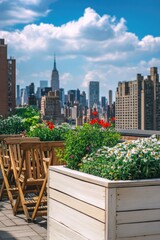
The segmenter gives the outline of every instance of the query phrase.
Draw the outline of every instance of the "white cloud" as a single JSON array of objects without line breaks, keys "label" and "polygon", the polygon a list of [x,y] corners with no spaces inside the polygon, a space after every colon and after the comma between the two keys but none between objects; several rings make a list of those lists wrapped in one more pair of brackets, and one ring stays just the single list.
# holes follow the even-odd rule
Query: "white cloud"
[{"label": "white cloud", "polygon": [[25,55],[26,56],[21,56],[17,58],[16,57],[16,62],[19,63],[24,62],[28,62],[30,59],[30,57]]},{"label": "white cloud", "polygon": [[10,27],[15,25],[18,24],[25,24],[33,22],[38,18],[47,16],[50,11],[51,11],[48,7],[49,1],[53,1],[52,2],[55,0],[47,0],[45,5],[42,0],[24,0],[26,1],[20,0],[16,0],[12,1],[8,0],[0,0],[0,6],[1,10],[0,19],[0,27],[3,29],[8,26]]},{"label": "white cloud", "polygon": [[160,48],[160,37],[154,37],[150,35],[145,36],[139,43],[139,47],[140,45],[141,50],[148,51],[148,50],[155,51],[159,50]]},{"label": "white cloud", "polygon": [[[71,21],[61,26],[57,27],[52,24],[46,24],[42,23],[38,25],[34,24],[27,25],[21,30],[15,30],[11,32],[5,31],[0,31],[1,38],[5,38],[7,44],[8,44],[10,53],[16,57],[17,61],[20,79],[24,79],[22,74],[30,76],[29,81],[35,80],[38,86],[38,80],[44,78],[50,80],[53,63],[53,56],[55,52],[58,57],[58,65],[61,69],[60,75],[60,79],[62,87],[73,88],[82,88],[87,90],[88,82],[92,80],[96,80],[100,81],[101,89],[105,92],[105,88],[116,89],[118,81],[130,80],[135,79],[137,73],[149,74],[148,70],[150,66],[160,66],[160,60],[158,55],[160,50],[160,37],[147,36],[139,40],[135,33],[128,32],[125,19],[122,18],[118,21],[115,16],[113,17],[106,14],[102,16],[98,15],[92,8],[86,8],[84,15],[77,20]],[[25,19],[37,17],[37,12],[24,12]],[[39,1],[37,0],[29,2],[36,5]],[[19,19],[24,17],[20,13]],[[38,66],[40,70],[38,72]]]},{"label": "white cloud", "polygon": [[32,77],[42,79],[50,79],[51,77],[51,71],[45,70],[47,71],[41,71],[33,73],[32,72]]},{"label": "white cloud", "polygon": [[73,81],[73,77],[72,77],[71,73],[65,72],[66,73],[62,74],[60,78],[61,84],[63,88],[67,86],[69,83]]},{"label": "white cloud", "polygon": [[36,5],[40,4],[41,0],[24,0],[26,1],[22,0],[19,0],[19,3],[26,5]]},{"label": "white cloud", "polygon": [[91,70],[87,72],[84,77],[84,80],[81,85],[82,87],[87,88],[89,84],[90,81],[99,81],[100,75],[99,77],[99,72],[96,70]]}]

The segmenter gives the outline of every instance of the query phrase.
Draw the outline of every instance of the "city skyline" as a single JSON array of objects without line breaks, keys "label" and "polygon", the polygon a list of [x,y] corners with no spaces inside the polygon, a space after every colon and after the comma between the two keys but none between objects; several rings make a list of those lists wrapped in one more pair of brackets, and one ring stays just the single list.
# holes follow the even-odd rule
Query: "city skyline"
[{"label": "city skyline", "polygon": [[145,76],[148,72],[150,67],[156,66],[160,66],[159,52],[160,50],[160,36],[158,27],[160,4],[158,0],[153,1],[149,0],[143,1],[133,0],[131,4],[128,0],[120,0],[106,1],[100,0],[80,2],[59,0],[55,1],[49,0],[44,2],[40,0],[29,0],[24,2],[20,0],[15,0],[13,3],[7,0],[0,2],[1,13],[0,18],[0,38],[4,38],[8,46],[8,59],[11,55],[16,59],[17,65],[17,84],[23,87],[32,83],[33,81],[37,88],[41,79],[48,80],[50,86],[51,77],[54,61],[54,52],[56,55],[57,68],[59,72],[60,87],[66,90],[78,88],[88,93],[88,85],[89,81],[100,81],[100,96],[107,96],[110,89],[113,91],[113,98],[119,81],[123,81],[134,80],[138,72]]}]

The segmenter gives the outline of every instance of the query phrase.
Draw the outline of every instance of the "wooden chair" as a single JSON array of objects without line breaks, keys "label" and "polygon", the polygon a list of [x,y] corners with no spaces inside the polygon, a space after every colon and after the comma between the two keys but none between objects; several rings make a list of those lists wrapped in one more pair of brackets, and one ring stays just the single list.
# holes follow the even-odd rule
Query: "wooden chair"
[{"label": "wooden chair", "polygon": [[[25,153],[26,168],[27,170],[25,174],[26,176],[26,181],[25,179],[24,184],[22,187],[23,190],[25,186],[32,185],[32,190],[36,190],[35,189],[34,187],[36,182],[36,188],[37,192],[34,192],[31,197],[32,198],[25,200],[25,196],[21,198],[25,206],[25,214],[27,219],[31,218],[32,222],[36,217],[41,216],[46,216],[47,214],[47,190],[48,170],[49,166],[54,164],[55,165],[59,164],[58,158],[57,158],[56,154],[56,150],[59,148],[63,149],[64,147],[64,142],[60,142],[52,141],[50,142],[42,141],[39,143],[29,144],[23,143],[22,142],[21,147]],[[17,203],[19,204],[18,200]],[[38,185],[38,190],[37,188]],[[30,193],[31,195],[31,190]]]},{"label": "wooden chair", "polygon": [[2,179],[0,191],[0,199],[2,199],[4,195],[6,197],[8,196],[7,193],[5,186],[5,182],[4,177],[5,175],[8,179],[9,182],[10,175],[10,167],[9,169],[10,163],[8,162],[9,160],[9,154],[8,147],[5,140],[3,139],[10,138],[22,138],[22,135],[18,134],[2,134],[4,135],[0,135],[0,168],[3,179]]},{"label": "wooden chair", "polygon": [[16,199],[12,205],[13,209],[13,213],[16,215],[19,210],[23,210],[28,221],[31,220],[33,221],[37,216],[43,216],[47,215],[47,187],[46,189],[48,174],[48,169],[51,164],[58,165],[58,160],[56,156],[56,149],[65,147],[63,142],[42,142],[38,141],[30,142],[26,140],[25,142],[11,141],[10,139],[6,139],[9,149],[9,154],[16,187],[18,193]]},{"label": "wooden chair", "polygon": [[41,188],[40,191],[34,210],[31,217],[32,222],[34,220],[36,216],[42,216],[47,215],[47,207],[46,205],[46,210],[42,212],[40,211],[39,210],[41,206],[42,203],[43,205],[43,196],[47,196],[47,188],[48,174],[48,170],[50,165],[58,165],[63,164],[65,163],[60,163],[56,153],[57,149],[59,149],[59,148],[63,150],[64,148],[64,142],[62,141],[53,141],[47,142],[43,141],[39,144],[41,144],[41,152],[42,152],[44,168],[45,172],[45,178]]},{"label": "wooden chair", "polygon": [[[23,154],[21,155],[22,157],[16,159],[16,162],[15,159],[16,154],[18,157],[18,150],[16,150],[13,144],[9,143],[9,149],[11,162],[13,170],[13,172],[19,196],[17,197],[16,202],[14,206],[14,214],[17,214],[18,210],[22,208],[26,217],[28,221],[31,219],[31,215],[34,210],[38,198],[42,187],[44,183],[46,175],[46,171],[44,165],[40,142],[39,141],[37,142],[26,142],[20,143],[20,149]],[[46,215],[46,212],[47,198],[44,193],[43,199],[42,197],[41,199],[41,203],[38,207],[39,212],[42,213],[39,215],[44,215],[44,211]],[[22,166],[21,167],[17,169],[17,161],[19,161],[19,166]]]},{"label": "wooden chair", "polygon": [[[23,152],[20,148],[20,143],[27,141],[29,142],[33,142],[39,140],[39,138],[35,138],[19,137],[14,138],[8,137],[3,140],[3,145],[4,143],[5,147],[3,150],[3,154],[0,159],[2,173],[3,175],[3,181],[0,193],[1,198],[3,197],[4,191],[6,191],[12,207],[14,215],[15,213],[16,215],[15,208],[15,198],[19,197],[18,196],[18,189],[13,171],[13,164],[12,166],[13,159],[14,159],[16,171],[17,171],[17,176],[21,176],[20,175],[23,169],[24,171],[23,156]],[[12,162],[11,159],[10,152],[9,148],[10,144],[12,147]]]}]

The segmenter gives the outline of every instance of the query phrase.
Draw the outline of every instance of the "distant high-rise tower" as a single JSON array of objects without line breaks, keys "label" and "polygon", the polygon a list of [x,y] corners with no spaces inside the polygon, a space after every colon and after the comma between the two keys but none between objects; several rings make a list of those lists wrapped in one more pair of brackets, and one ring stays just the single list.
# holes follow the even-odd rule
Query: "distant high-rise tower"
[{"label": "distant high-rise tower", "polygon": [[104,96],[102,96],[101,99],[101,106],[103,109],[103,111],[106,111],[107,105],[106,97]]},{"label": "distant high-rise tower", "polygon": [[29,86],[29,93],[28,104],[34,106],[32,105],[36,105],[36,100],[35,91],[35,87],[34,83],[31,83]]},{"label": "distant high-rise tower", "polygon": [[60,88],[59,92],[60,98],[61,107],[65,106],[64,105],[65,99],[65,93],[63,88]]},{"label": "distant high-rise tower", "polygon": [[17,85],[17,90],[16,94],[17,92],[16,97],[16,104],[17,106],[21,104],[20,90],[20,85]]},{"label": "distant high-rise tower", "polygon": [[51,85],[52,91],[56,91],[59,90],[59,74],[56,67],[56,59],[54,55],[54,66],[52,71],[51,80]]},{"label": "distant high-rise tower", "polygon": [[25,89],[21,89],[21,103],[22,107],[28,104],[28,98],[26,89],[24,88]]},{"label": "distant high-rise tower", "polygon": [[16,62],[14,58],[7,59],[7,46],[5,43],[4,39],[0,39],[0,115],[5,116],[7,116],[10,111],[14,110],[14,109],[16,105],[15,87],[16,75],[15,77]]},{"label": "distant high-rise tower", "polygon": [[111,108],[112,104],[112,90],[109,90],[109,96],[108,97],[109,103],[108,103]]},{"label": "distant high-rise tower", "polygon": [[87,104],[89,104],[89,108],[92,108],[94,104],[100,105],[99,104],[99,81],[90,81],[89,84],[89,97],[88,95],[89,99],[89,103]]}]

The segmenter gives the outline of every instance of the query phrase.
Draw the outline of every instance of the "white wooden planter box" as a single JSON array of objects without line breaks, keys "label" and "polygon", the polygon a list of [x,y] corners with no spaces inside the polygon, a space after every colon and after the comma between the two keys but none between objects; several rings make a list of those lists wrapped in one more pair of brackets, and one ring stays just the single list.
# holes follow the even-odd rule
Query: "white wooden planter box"
[{"label": "white wooden planter box", "polygon": [[76,171],[71,170],[61,166],[55,166],[49,168],[48,199],[48,222],[47,239],[50,240],[127,240],[160,240],[160,179],[129,181],[112,181]]}]

